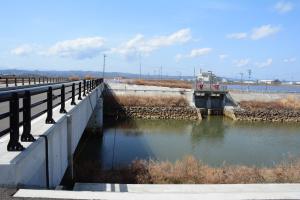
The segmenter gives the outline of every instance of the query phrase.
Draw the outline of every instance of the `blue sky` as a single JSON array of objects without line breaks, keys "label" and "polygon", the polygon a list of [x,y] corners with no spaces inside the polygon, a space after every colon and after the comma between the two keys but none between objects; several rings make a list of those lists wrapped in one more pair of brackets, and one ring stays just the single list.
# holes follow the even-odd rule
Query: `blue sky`
[{"label": "blue sky", "polygon": [[300,44],[299,40],[300,30],[300,0],[294,0],[280,1],[260,0],[203,1],[199,0],[153,0],[149,1],[133,0],[111,0],[107,1],[93,0],[76,1],[66,0],[28,0],[24,1],[16,0],[2,0],[0,8],[0,68],[34,69],[43,70],[101,70],[103,61],[103,53],[107,54],[107,71],[113,71],[139,73],[139,59],[142,64],[142,70],[144,74],[155,74],[162,65],[163,74],[174,75],[193,75],[194,69],[212,70],[219,75],[238,78],[241,72],[246,75],[247,69],[251,69],[255,78],[264,79],[277,78],[295,80],[300,80]]}]

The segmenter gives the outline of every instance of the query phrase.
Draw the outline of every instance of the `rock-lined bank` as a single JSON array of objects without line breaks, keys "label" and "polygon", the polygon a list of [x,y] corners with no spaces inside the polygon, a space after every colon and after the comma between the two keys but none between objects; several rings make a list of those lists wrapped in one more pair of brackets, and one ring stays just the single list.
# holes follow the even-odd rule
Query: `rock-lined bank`
[{"label": "rock-lined bank", "polygon": [[238,108],[234,109],[234,114],[236,118],[236,120],[253,121],[262,121],[283,122],[300,122],[300,111],[298,108],[297,110],[291,109],[283,109],[285,108],[277,109],[268,108],[248,109],[250,108],[244,109],[243,108],[237,109]]},{"label": "rock-lined bank", "polygon": [[117,117],[121,119],[132,119],[136,118],[145,119],[170,119],[191,120],[201,120],[201,116],[200,112],[197,108],[189,107],[151,107],[131,106],[121,106],[123,107],[113,109],[113,112],[107,113],[109,115],[113,117]]}]

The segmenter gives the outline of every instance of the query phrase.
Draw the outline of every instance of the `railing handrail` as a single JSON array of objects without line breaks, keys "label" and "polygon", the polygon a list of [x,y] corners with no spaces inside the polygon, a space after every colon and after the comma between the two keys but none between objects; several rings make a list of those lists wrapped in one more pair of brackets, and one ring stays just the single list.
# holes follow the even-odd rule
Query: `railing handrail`
[{"label": "railing handrail", "polygon": [[52,87],[53,90],[59,89],[63,83],[67,88],[67,86],[71,86],[73,83],[77,84],[75,83],[83,82],[83,80],[78,80],[80,81],[65,82],[61,83],[57,83],[49,85],[44,85],[36,87],[28,88],[15,89],[11,90],[3,91],[1,92],[0,90],[0,101],[1,103],[1,99],[7,97],[5,98],[10,97],[10,96],[13,92],[17,93],[22,96],[24,95],[25,91],[30,90],[33,95],[38,94],[45,92],[46,92],[49,87]]},{"label": "railing handrail", "polygon": [[[0,113],[0,120],[4,119],[9,118],[9,128],[0,131],[0,137],[10,132],[10,139],[7,148],[8,151],[22,151],[24,148],[19,141],[19,128],[23,125],[23,132],[21,136],[21,142],[32,142],[36,139],[30,134],[31,128],[31,120],[32,120],[46,113],[47,115],[45,123],[53,124],[55,121],[52,117],[53,113],[52,109],[60,105],[61,106],[60,113],[66,113],[65,106],[65,102],[72,98],[71,105],[76,105],[75,98],[78,94],[78,100],[82,100],[82,96],[85,96],[98,86],[99,84],[103,82],[103,79],[93,79],[91,80],[83,80],[68,82],[54,84],[29,88],[15,89],[7,91],[0,92],[0,103],[9,102],[9,112]],[[47,99],[43,99],[32,104],[31,103],[31,97],[38,94],[42,94],[47,92]],[[47,108],[31,116],[31,109],[47,102]],[[19,119],[20,112],[23,112],[23,119],[21,122]],[[23,107],[20,108],[19,101],[21,99],[23,99]],[[53,91],[58,91],[56,90],[60,90],[60,94],[56,95],[53,94]],[[59,98],[60,96],[60,102],[53,105],[54,101]],[[71,87],[71,91],[65,91],[65,88],[68,88]],[[66,98],[66,94],[71,94],[71,97]]]}]

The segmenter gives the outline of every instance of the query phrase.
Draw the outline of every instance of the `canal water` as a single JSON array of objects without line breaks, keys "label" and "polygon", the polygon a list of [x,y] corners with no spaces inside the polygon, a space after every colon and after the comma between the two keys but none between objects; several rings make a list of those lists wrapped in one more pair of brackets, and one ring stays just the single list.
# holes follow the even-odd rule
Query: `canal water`
[{"label": "canal water", "polygon": [[224,163],[229,164],[236,164],[254,166],[271,166],[287,159],[296,158],[300,157],[300,126],[296,124],[281,123],[243,122],[235,122],[227,118],[213,116],[198,122],[174,120],[138,120],[123,122],[113,122],[107,123],[102,136],[92,137],[82,144],[79,157],[83,158],[88,162],[92,160],[97,162],[97,166],[103,169],[119,169],[128,166],[134,159],[147,159],[176,161],[188,155],[192,155],[206,163],[212,166],[219,166]]}]

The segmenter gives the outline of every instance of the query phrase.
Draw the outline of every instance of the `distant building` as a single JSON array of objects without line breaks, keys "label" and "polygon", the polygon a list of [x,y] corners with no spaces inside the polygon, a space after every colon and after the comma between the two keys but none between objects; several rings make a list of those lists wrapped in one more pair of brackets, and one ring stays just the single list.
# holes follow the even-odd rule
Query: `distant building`
[{"label": "distant building", "polygon": [[210,72],[202,72],[200,73],[199,73],[197,77],[197,81],[205,83],[216,83],[218,79],[216,75]]},{"label": "distant building", "polygon": [[274,84],[281,84],[281,81],[277,79],[273,80],[260,80],[257,82],[264,84],[271,84],[269,85]]},{"label": "distant building", "polygon": [[258,83],[267,84],[272,84],[273,82],[273,80],[259,80]]}]

